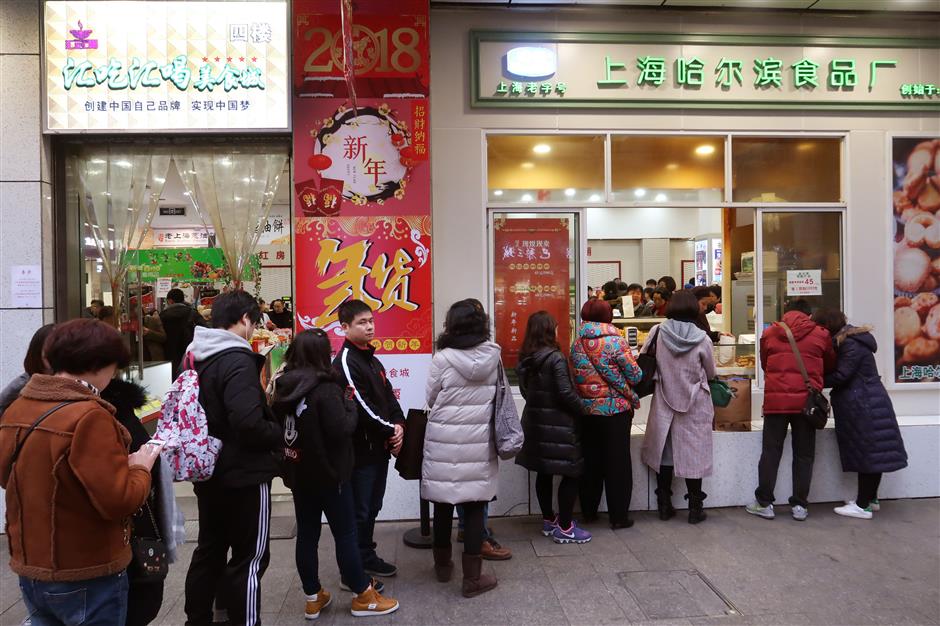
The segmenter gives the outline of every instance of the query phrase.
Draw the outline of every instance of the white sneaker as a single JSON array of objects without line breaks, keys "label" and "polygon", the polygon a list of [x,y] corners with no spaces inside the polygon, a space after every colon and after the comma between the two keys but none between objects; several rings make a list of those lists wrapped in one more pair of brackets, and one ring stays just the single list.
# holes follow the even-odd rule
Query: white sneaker
[{"label": "white sneaker", "polygon": [[755,501],[746,507],[746,512],[753,515],[767,519],[774,519],[775,515],[773,507],[773,503],[763,508],[759,503]]},{"label": "white sneaker", "polygon": [[879,512],[880,510],[880,504],[879,500],[875,499],[872,499],[868,508],[869,509],[873,512]]},{"label": "white sneaker", "polygon": [[805,521],[808,517],[808,510],[804,507],[800,505],[794,505],[791,510],[791,513],[794,520],[799,521]]},{"label": "white sneaker", "polygon": [[871,510],[860,508],[855,501],[850,501],[843,506],[834,508],[834,512],[839,515],[853,518],[870,520],[873,516]]}]

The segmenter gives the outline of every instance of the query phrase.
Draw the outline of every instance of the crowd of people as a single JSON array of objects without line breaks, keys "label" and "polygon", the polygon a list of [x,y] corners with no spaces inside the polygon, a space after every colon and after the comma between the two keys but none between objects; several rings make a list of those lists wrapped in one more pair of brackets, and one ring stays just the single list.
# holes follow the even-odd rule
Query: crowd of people
[{"label": "crowd of people", "polygon": [[[408,425],[374,347],[375,319],[367,303],[348,299],[337,310],[346,341],[335,355],[323,329],[304,330],[294,338],[269,398],[259,383],[263,360],[248,343],[263,314],[257,301],[242,291],[230,291],[214,301],[211,328],[202,325],[176,292],[161,317],[166,337],[163,347],[179,372],[187,355],[199,378],[199,398],[211,435],[223,443],[211,479],[194,484],[200,519],[197,542],[185,581],[186,624],[259,624],[261,613],[261,582],[270,558],[271,483],[279,475],[292,492],[297,525],[296,562],[304,593],[304,617],[316,620],[334,599],[320,580],[318,550],[324,514],[334,539],[342,588],[351,594],[350,611],[355,616],[388,615],[400,605],[385,594],[382,579],[397,575],[397,567],[380,556],[374,528],[384,500],[390,458],[400,453]],[[86,624],[147,624],[158,615],[163,596],[163,579],[141,565],[140,541],[158,539],[173,560],[179,523],[158,442],[149,441],[133,410],[144,402],[141,388],[113,376],[130,361],[128,347],[114,327],[90,318],[41,327],[31,341],[21,374],[0,395],[0,486],[6,489],[10,561],[33,625],[68,624],[79,609]],[[525,406],[521,420],[525,441],[514,462],[535,473],[543,536],[559,544],[590,542],[591,534],[574,519],[578,500],[583,521],[596,521],[605,490],[609,525],[613,530],[631,528],[632,463],[629,438],[645,372],[614,325],[612,305],[604,297],[589,299],[580,310],[583,322],[571,347],[558,345],[558,321],[543,310],[528,318],[517,372]],[[906,466],[906,455],[891,403],[878,377],[870,328],[851,326],[839,310],[812,311],[804,299],[788,303],[782,322],[767,329],[760,340],[760,361],[765,373],[763,446],[754,501],[746,512],[773,519],[775,482],[787,428],[793,429],[792,517],[807,519],[816,432],[801,414],[811,389],[830,388],[843,471],[858,472],[858,494],[835,513],[868,520],[877,509],[880,476]],[[490,321],[481,302],[467,298],[450,306],[425,383],[428,413],[421,468],[420,497],[433,503],[433,577],[444,584],[454,577],[453,516],[460,519],[462,595],[472,597],[492,590],[498,582],[482,560],[511,558],[487,529],[488,505],[498,493],[498,461],[492,413],[502,371],[501,347],[492,341]],[[640,460],[655,473],[659,519],[675,517],[672,489],[675,477],[684,478],[690,525],[705,521],[703,479],[713,473],[711,382],[716,378],[711,335],[700,324],[705,296],[688,289],[676,291],[674,282],[665,292],[664,321],[654,328],[640,353],[654,360],[656,373]],[[182,346],[169,340],[179,332],[190,341]]]}]

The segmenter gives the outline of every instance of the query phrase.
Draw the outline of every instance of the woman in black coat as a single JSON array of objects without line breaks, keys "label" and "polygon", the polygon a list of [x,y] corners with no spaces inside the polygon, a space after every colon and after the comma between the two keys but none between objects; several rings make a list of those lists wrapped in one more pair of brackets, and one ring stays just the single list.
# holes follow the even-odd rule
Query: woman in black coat
[{"label": "woman in black coat", "polygon": [[862,519],[872,519],[872,512],[880,508],[877,493],[883,473],[899,470],[907,466],[907,455],[890,398],[879,376],[874,355],[878,347],[869,326],[855,327],[847,324],[845,315],[839,310],[820,310],[812,318],[832,334],[837,354],[836,369],[825,377],[825,386],[832,388],[831,398],[843,472],[858,472],[858,498],[834,509],[837,514]]},{"label": "woman in black coat", "polygon": [[[566,359],[557,342],[557,321],[548,313],[540,310],[529,318],[517,369],[521,391],[526,401],[522,422],[525,437],[523,447],[516,460],[517,464],[537,473],[536,491],[543,518],[543,535],[550,536],[557,543],[585,543],[591,540],[591,533],[577,527],[572,518],[574,504],[578,491],[578,478],[583,472],[584,465],[578,419],[583,414],[582,403],[571,380]],[[562,477],[558,490],[559,511],[556,518],[553,509],[553,479],[557,475]]]}]

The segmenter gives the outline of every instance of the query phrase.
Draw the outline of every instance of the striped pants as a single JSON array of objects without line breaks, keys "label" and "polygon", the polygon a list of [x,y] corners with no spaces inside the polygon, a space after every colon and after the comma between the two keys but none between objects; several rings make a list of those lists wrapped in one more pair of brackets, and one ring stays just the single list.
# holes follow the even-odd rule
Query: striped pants
[{"label": "striped pants", "polygon": [[269,563],[270,487],[270,483],[240,488],[222,488],[210,482],[195,484],[199,515],[198,543],[193,555],[186,579],[185,592],[185,609],[188,625],[199,626],[211,624],[213,615],[213,605],[227,609],[229,621],[233,626],[254,626],[260,623],[261,611],[261,579]]}]

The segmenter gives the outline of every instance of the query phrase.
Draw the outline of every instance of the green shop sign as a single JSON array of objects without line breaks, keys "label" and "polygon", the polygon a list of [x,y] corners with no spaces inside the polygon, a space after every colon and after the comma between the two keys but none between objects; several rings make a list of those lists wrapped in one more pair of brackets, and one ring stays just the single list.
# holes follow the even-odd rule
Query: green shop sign
[{"label": "green shop sign", "polygon": [[[129,276],[134,277],[136,270],[140,269],[142,282],[155,282],[160,277],[171,278],[176,282],[194,282],[205,283],[230,282],[224,254],[221,248],[175,248],[171,249],[138,250],[129,252],[130,258]],[[249,265],[245,270],[243,280],[252,280],[261,267],[257,255],[252,255]]]},{"label": "green shop sign", "polygon": [[610,108],[691,108],[940,111],[940,39],[909,39],[727,35],[696,35],[471,31],[471,105],[477,107]]}]

